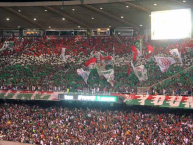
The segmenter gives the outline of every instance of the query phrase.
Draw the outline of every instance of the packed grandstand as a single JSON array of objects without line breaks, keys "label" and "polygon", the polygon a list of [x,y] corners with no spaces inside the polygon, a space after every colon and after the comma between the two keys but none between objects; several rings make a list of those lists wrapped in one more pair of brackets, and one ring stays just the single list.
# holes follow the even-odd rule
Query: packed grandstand
[{"label": "packed grandstand", "polygon": [[[58,38],[49,40],[46,38],[25,38],[21,39],[15,38],[11,38],[1,42],[2,49],[1,53],[1,71],[0,75],[1,81],[1,98],[11,98],[17,95],[16,99],[22,99],[22,91],[54,91],[65,92],[69,87],[69,92],[90,93],[90,94],[121,93],[135,94],[137,90],[137,86],[144,87],[155,85],[146,92],[150,95],[167,95],[186,96],[191,95],[192,91],[191,82],[192,84],[192,58],[193,54],[192,47],[192,41],[176,41],[169,44],[154,44],[153,52],[149,53],[148,48],[150,44],[144,40],[143,56],[137,56],[134,58],[133,51],[131,47],[138,42],[138,36],[132,38],[119,36],[123,43],[119,43],[114,37],[97,37],[83,38],[76,42],[76,37]],[[67,108],[50,106],[50,108],[36,105],[20,104],[11,103],[1,104],[1,126],[0,139],[4,140],[34,144],[47,144],[51,145],[60,144],[136,144],[191,144],[193,136],[192,114],[185,115],[181,114],[180,115],[164,113],[155,112],[143,112],[134,108],[123,111],[118,109],[117,111],[100,110],[101,106],[96,109],[91,108],[86,109]],[[91,63],[91,67],[85,66],[87,61],[94,57],[99,51],[101,56],[100,58],[110,56],[114,57],[114,60],[106,60],[104,70],[114,69],[114,81],[112,86],[105,77],[99,76],[97,69],[93,67],[93,63]],[[168,57],[174,58],[178,62],[172,65],[163,73],[155,60],[155,56]],[[128,63],[134,59],[134,66],[144,65],[147,70],[147,79],[141,82],[134,71],[135,67]],[[76,72],[81,68],[86,71],[90,71],[87,82]],[[182,64],[177,58],[173,57],[169,50],[177,49],[181,55]],[[20,91],[21,95],[16,93],[11,95],[6,96],[7,90]],[[5,48],[5,42],[13,42],[13,47],[9,45]],[[50,96],[48,92],[42,99],[49,99]],[[41,94],[35,96],[35,99],[41,99]],[[28,98],[29,93],[25,99],[32,99],[32,95]],[[63,48],[66,48],[62,57]],[[94,61],[94,66],[98,63]]]},{"label": "packed grandstand", "polygon": [[[123,43],[119,43],[114,37],[95,37],[76,39],[78,37],[71,37],[48,39],[43,37],[17,38],[12,38],[2,41],[0,46],[4,48],[1,51],[1,71],[0,75],[1,87],[2,90],[19,90],[60,91],[66,91],[68,87],[70,92],[78,92],[79,91],[97,89],[102,92],[137,93],[137,87],[146,87],[148,94],[171,95],[191,95],[192,91],[192,69],[193,43],[191,40],[179,41],[175,41],[168,44],[162,43],[154,44],[154,47],[148,42],[143,39],[143,56],[139,55],[138,45],[140,36],[132,37],[119,37]],[[111,83],[101,72],[114,69],[113,79]],[[136,75],[136,66],[144,66],[144,70],[140,72],[143,76]],[[160,69],[159,62],[155,59],[160,57],[165,65],[164,71]],[[80,69],[82,70],[81,74],[89,73],[86,78],[84,78],[76,72]],[[177,55],[173,55],[170,51],[176,51]],[[13,43],[11,47],[5,43]],[[99,60],[93,60],[93,58],[97,58],[99,54]],[[154,48],[149,52],[149,47]],[[170,62],[170,59],[175,62]],[[110,61],[108,58],[109,55]]]},{"label": "packed grandstand", "polygon": [[179,145],[184,144],[190,145],[193,141],[193,117],[191,111],[187,112],[184,110],[170,110],[166,108],[161,110],[155,107],[154,108],[142,107],[139,106],[127,107],[121,104],[115,108],[110,107],[105,103],[101,104],[91,103],[86,104],[65,102],[55,104],[52,102],[10,102],[8,103],[0,104],[1,118],[0,128],[1,126],[0,139],[10,141],[34,144],[49,145],[72,145],[83,145],[88,144],[105,145],[109,144],[114,145],[118,144],[123,145],[131,144],[135,145],[158,144],[160,145],[165,144]]},{"label": "packed grandstand", "polygon": [[[193,40],[191,36],[191,2],[160,0],[155,1],[133,0],[108,1],[104,0],[65,0],[59,1],[51,0],[39,2],[35,0],[25,2],[18,0],[13,2],[0,2],[0,37],[0,145],[32,144],[43,145],[171,145],[193,145],[193,139]],[[177,25],[170,24],[171,20]]]}]

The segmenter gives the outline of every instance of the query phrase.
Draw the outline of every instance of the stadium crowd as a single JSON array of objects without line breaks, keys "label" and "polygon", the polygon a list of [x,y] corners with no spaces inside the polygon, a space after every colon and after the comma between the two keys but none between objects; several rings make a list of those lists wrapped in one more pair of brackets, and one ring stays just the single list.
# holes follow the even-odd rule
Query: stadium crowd
[{"label": "stadium crowd", "polygon": [[[55,91],[60,90],[65,91],[68,87],[71,92],[76,92],[79,90],[90,90],[98,88],[102,92],[113,92],[136,93],[138,87],[148,87],[155,84],[157,84],[149,90],[148,94],[165,94],[170,95],[175,94],[180,91],[180,95],[187,95],[192,93],[192,83],[193,81],[192,70],[181,72],[185,69],[192,66],[193,62],[193,53],[192,46],[189,41],[185,42],[176,41],[169,44],[165,43],[155,44],[154,51],[150,56],[147,47],[148,43],[144,39],[143,56],[138,58],[135,65],[139,65],[143,64],[147,69],[148,79],[147,81],[140,82],[133,71],[129,75],[127,74],[128,64],[132,59],[133,56],[130,47],[133,44],[138,40],[138,37],[120,37],[122,44],[116,41],[116,39],[112,37],[93,37],[85,39],[83,38],[77,41],[75,38],[71,37],[57,38],[48,40],[48,39],[40,37],[31,37],[22,39],[16,38],[8,40],[9,41],[14,41],[14,48],[4,50],[0,52],[1,57],[0,68],[1,66],[0,75],[0,79],[1,89],[26,90],[53,90]],[[115,60],[113,66],[115,73],[115,84],[113,88],[104,78],[99,77],[96,70],[92,70],[88,80],[88,84],[85,84],[84,80],[79,76],[77,74],[77,69],[84,68],[84,62],[90,58],[94,50],[103,52],[110,56],[114,56]],[[156,55],[163,56],[170,56],[169,49],[178,48],[181,53],[183,61],[183,65],[175,64],[171,66],[165,73],[161,72],[159,67],[152,57]],[[71,56],[65,63],[61,58],[61,50],[64,46],[66,49],[65,55],[69,55]],[[172,76],[180,72],[180,74],[173,78],[160,83],[159,82]],[[3,46],[4,41],[1,42],[0,47]],[[175,86],[174,88],[170,86]]]},{"label": "stadium crowd", "polygon": [[156,108],[143,108],[132,106],[126,110],[122,109],[107,109],[98,107],[97,109],[92,107],[91,108],[85,107],[82,108],[76,104],[75,107],[71,107],[63,105],[61,106],[55,106],[44,103],[44,106],[31,103],[0,103],[0,139],[2,140],[26,143],[42,145],[92,145],[116,145],[170,145],[191,145],[193,142],[193,113],[180,113],[179,109],[174,112],[169,113],[166,111],[156,111]]}]

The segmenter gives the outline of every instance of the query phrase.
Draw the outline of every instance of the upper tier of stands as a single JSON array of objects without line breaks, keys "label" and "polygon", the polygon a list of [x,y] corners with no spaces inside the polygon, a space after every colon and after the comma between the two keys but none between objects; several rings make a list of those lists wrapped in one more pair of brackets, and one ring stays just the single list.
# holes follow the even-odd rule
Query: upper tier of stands
[{"label": "upper tier of stands", "polygon": [[[75,92],[79,90],[83,90],[100,87],[100,91],[121,92],[127,92],[136,93],[138,87],[147,87],[154,86],[149,91],[149,93],[156,93],[163,94],[163,90],[166,90],[166,94],[170,95],[180,90],[180,94],[184,94],[191,93],[191,89],[193,80],[192,72],[193,50],[191,44],[191,40],[164,42],[155,42],[151,44],[154,48],[154,52],[149,55],[148,49],[147,45],[151,43],[143,39],[143,55],[136,60],[135,66],[143,64],[147,70],[148,80],[146,81],[140,82],[131,68],[131,72],[129,76],[127,73],[128,67],[133,58],[133,55],[130,46],[137,41],[139,37],[119,37],[122,43],[120,43],[113,37],[95,37],[83,38],[79,40],[73,37],[67,37],[50,39],[33,37],[25,38],[21,39],[17,38],[11,38],[6,41],[14,41],[14,46],[0,51],[0,81],[1,89],[38,90],[65,90],[69,87],[71,92]],[[98,76],[97,70],[92,70],[88,80],[88,84],[85,84],[84,80],[77,74],[76,70],[80,68],[84,68],[84,62],[93,56],[93,51],[100,51],[115,58],[112,64],[105,67],[114,68],[115,74],[115,84],[113,88],[104,78]],[[165,73],[161,72],[159,67],[154,60],[154,56],[171,56],[169,51],[177,47],[183,60],[183,65],[175,64],[170,67]],[[61,55],[62,48],[66,48],[66,52],[65,55],[72,55],[65,63],[62,59]],[[0,48],[3,48],[4,40],[0,44]],[[187,68],[191,68],[184,72],[182,71]],[[174,77],[173,78],[174,74],[179,74]]]}]

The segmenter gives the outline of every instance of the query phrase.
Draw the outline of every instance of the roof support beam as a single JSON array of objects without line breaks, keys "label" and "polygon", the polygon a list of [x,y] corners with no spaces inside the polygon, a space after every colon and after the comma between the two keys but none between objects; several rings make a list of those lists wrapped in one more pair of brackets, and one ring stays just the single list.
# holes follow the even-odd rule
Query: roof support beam
[{"label": "roof support beam", "polygon": [[68,15],[63,12],[61,12],[51,7],[45,6],[44,7],[44,8],[62,17],[64,17],[64,18],[69,20],[79,25],[84,28],[89,28],[90,30],[91,26],[88,25],[72,17]]},{"label": "roof support beam", "polygon": [[150,13],[152,11],[148,9],[140,6],[132,3],[130,2],[123,2],[124,4],[137,9],[145,12]]},{"label": "roof support beam", "polygon": [[8,7],[0,7],[3,9],[19,17],[28,22],[37,27],[42,29],[43,30],[47,29],[46,28],[40,24],[30,19],[26,16],[20,13],[19,13],[13,9]]},{"label": "roof support beam", "polygon": [[120,22],[127,25],[131,26],[137,30],[139,30],[139,29],[136,24],[133,23],[125,20],[117,17],[113,15],[112,15],[109,13],[105,12],[90,5],[84,5],[86,4],[82,5],[83,6],[86,8],[87,8],[98,13],[102,13],[101,14],[106,16],[110,18]]},{"label": "roof support beam", "polygon": [[[81,2],[77,0],[75,1],[76,0],[70,1],[65,1],[59,0],[57,1],[48,1],[32,2],[0,2],[0,6],[8,7],[19,6],[61,6],[63,3],[66,7],[66,5],[80,5],[81,3]],[[84,4],[96,4],[111,3],[123,2],[130,1],[135,1],[133,0],[84,0]]]}]

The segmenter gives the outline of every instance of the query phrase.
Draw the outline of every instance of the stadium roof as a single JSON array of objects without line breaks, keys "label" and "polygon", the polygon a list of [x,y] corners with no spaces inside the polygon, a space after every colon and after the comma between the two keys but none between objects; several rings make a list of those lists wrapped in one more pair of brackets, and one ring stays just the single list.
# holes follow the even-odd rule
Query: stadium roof
[{"label": "stadium roof", "polygon": [[30,0],[23,2],[25,0],[17,0],[18,2],[11,0],[4,0],[7,2],[0,2],[0,29],[14,29],[19,27],[27,29],[30,28],[36,29],[39,28],[44,30],[50,28],[57,28],[61,29],[70,28],[104,28],[109,27],[113,28],[122,27],[133,27],[136,29],[150,28],[151,11],[155,11],[176,9],[187,8],[193,8],[193,0],[129,0],[77,0],[65,1],[67,0],[60,1],[56,1],[52,0],[48,1],[44,1]]}]

